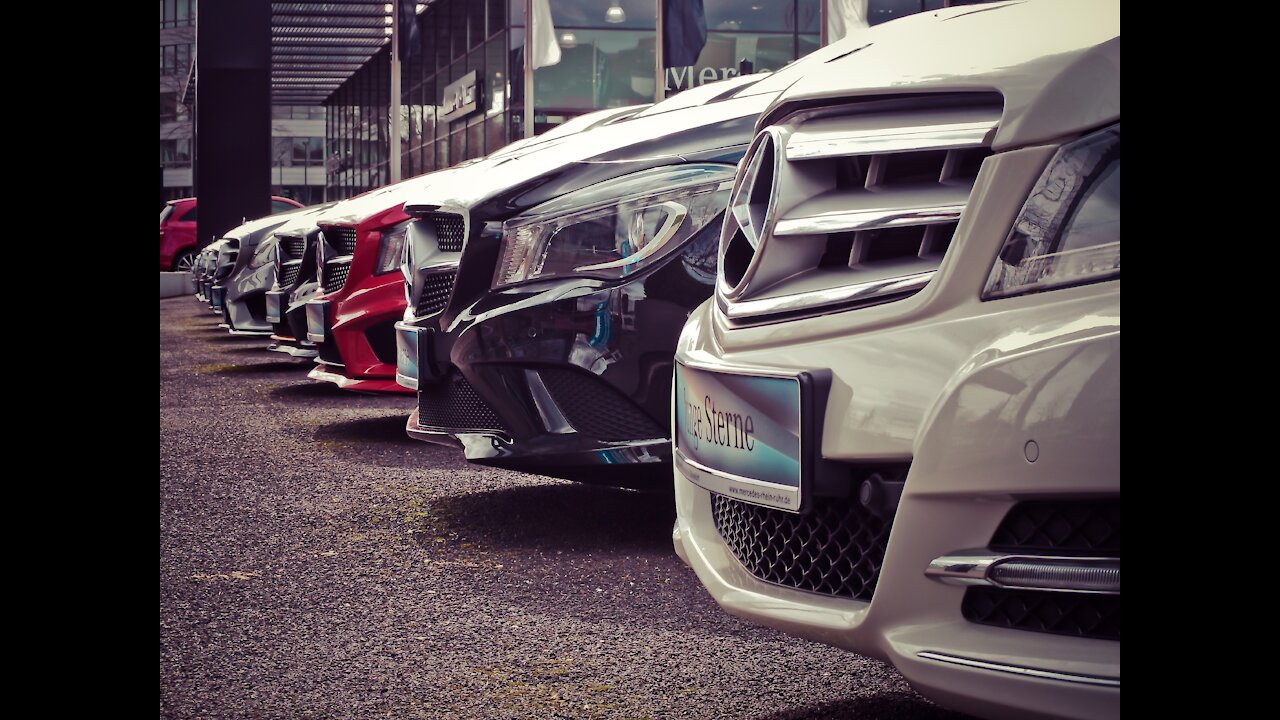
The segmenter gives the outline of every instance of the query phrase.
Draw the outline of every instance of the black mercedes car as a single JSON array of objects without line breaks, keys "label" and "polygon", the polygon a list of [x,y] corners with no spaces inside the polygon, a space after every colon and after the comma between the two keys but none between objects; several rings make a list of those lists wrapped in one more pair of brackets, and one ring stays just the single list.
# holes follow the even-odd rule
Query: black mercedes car
[{"label": "black mercedes car", "polygon": [[514,158],[497,157],[460,170],[448,185],[404,206],[411,216],[404,267],[410,304],[404,321],[397,325],[398,381],[418,390],[418,403],[405,428],[414,439],[460,445],[469,461],[587,482],[638,488],[669,488],[672,362],[677,338],[688,314],[713,293],[719,232],[737,164],[751,140],[756,117],[778,93],[832,53],[826,47],[774,73],[739,77],[687,91],[623,120],[574,135]]}]

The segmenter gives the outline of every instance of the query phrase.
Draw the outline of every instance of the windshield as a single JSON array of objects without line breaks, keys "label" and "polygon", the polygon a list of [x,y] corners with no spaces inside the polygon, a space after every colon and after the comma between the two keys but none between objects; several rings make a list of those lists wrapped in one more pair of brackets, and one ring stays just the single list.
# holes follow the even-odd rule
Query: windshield
[{"label": "windshield", "polygon": [[162,210],[159,218],[160,224],[163,224],[173,213],[175,206],[167,204]]}]

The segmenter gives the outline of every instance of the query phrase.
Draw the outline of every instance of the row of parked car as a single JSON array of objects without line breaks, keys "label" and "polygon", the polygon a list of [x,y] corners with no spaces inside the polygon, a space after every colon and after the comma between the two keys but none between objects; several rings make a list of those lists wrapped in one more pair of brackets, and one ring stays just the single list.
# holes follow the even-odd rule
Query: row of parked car
[{"label": "row of parked car", "polygon": [[1118,717],[1120,676],[1119,481],[1120,237],[1119,10],[1115,0],[1034,0],[930,11],[857,32],[779,70],[703,85],[655,105],[601,110],[477,160],[337,202],[247,222],[204,250],[194,266],[199,292],[232,332],[271,334],[270,350],[316,360],[311,377],[351,390],[417,394],[405,431],[416,439],[456,446],[471,462],[620,487],[675,490],[674,549],[728,613],[890,662],[923,694],[946,706],[985,716]]}]

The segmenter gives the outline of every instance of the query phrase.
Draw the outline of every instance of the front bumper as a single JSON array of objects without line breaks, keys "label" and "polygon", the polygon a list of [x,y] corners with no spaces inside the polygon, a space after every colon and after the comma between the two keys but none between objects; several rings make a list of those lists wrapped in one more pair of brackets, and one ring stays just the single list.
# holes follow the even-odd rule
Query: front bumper
[{"label": "front bumper", "polygon": [[307,301],[314,292],[312,287],[299,293],[304,297],[295,297],[290,301],[291,295],[289,291],[273,290],[266,294],[266,313],[272,324],[272,342],[267,349],[271,351],[285,353],[298,358],[316,358],[317,350],[315,344],[306,339],[307,329]]},{"label": "front bumper", "polygon": [[[949,311],[913,321],[864,324],[857,332],[848,329],[856,311],[744,330],[728,330],[708,303],[692,314],[680,341],[676,360],[704,367],[785,368],[797,371],[830,370],[832,383],[818,424],[820,461],[849,471],[883,462],[910,464],[869,600],[858,600],[767,582],[748,570],[717,525],[712,492],[698,485],[697,470],[676,459],[674,470],[677,514],[673,546],[720,605],[732,614],[803,637],[892,662],[920,693],[944,705],[983,716],[1107,718],[1119,715],[1120,651],[1116,595],[1115,639],[1054,634],[1014,626],[996,627],[966,618],[966,587],[943,584],[924,575],[933,559],[991,545],[998,527],[1018,502],[1037,500],[1073,502],[1119,498],[1119,281],[985,303],[972,298]],[[762,536],[748,534],[748,542],[763,546]],[[857,499],[854,486],[843,491]]]},{"label": "front bumper", "polygon": [[428,440],[451,435],[460,442],[469,461],[576,480],[616,485],[660,484],[670,477],[669,415],[673,348],[688,311],[710,293],[710,285],[686,271],[680,254],[664,265],[621,286],[610,287],[596,281],[571,280],[545,283],[491,294],[467,310],[447,333],[403,323],[397,325],[398,377],[402,385],[418,384],[419,410],[406,428],[411,437]]},{"label": "front bumper", "polygon": [[403,277],[398,273],[390,273],[363,281],[348,294],[339,299],[312,299],[306,305],[307,339],[319,346],[317,361],[321,365],[311,377],[336,383],[334,378],[339,376],[345,379],[337,384],[345,389],[373,392],[408,394],[412,391],[396,383],[396,349],[393,326],[404,315],[405,303]]}]

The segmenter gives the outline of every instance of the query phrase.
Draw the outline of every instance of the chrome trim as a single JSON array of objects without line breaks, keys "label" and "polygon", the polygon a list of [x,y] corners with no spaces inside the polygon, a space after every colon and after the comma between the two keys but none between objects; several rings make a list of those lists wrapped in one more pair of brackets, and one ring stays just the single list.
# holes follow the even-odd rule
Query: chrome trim
[{"label": "chrome trim", "polygon": [[1120,679],[1116,677],[1108,677],[1073,674],[1012,665],[1001,664],[929,651],[918,651],[917,658],[931,660],[979,669],[1008,673],[1022,676],[1088,685],[1116,688],[1120,688]]},{"label": "chrome trim", "polygon": [[774,229],[774,236],[789,236],[834,233],[883,228],[947,223],[958,221],[966,204],[960,203],[905,210],[866,210],[831,213],[809,217],[779,220]]},{"label": "chrome trim", "polygon": [[[792,488],[713,469],[687,457],[678,446],[673,446],[673,464],[689,482],[703,489],[734,500],[791,513],[798,513],[802,496],[800,487]],[[788,507],[776,502],[763,502],[740,491],[744,487],[749,490],[757,488],[761,491],[792,498],[795,505]]]},{"label": "chrome trim", "polygon": [[402,375],[398,370],[395,377],[397,384],[408,389],[416,391],[419,389],[418,380],[416,377],[410,378],[412,377]]},{"label": "chrome trim", "polygon": [[559,409],[538,373],[533,370],[526,369],[524,372],[534,404],[546,430],[550,433],[557,434],[564,434],[576,432]]},{"label": "chrome trim", "polygon": [[856,302],[865,303],[886,297],[921,290],[938,271],[931,270],[926,272],[895,278],[885,279],[803,293],[731,303],[721,296],[717,296],[717,304],[721,312],[732,321],[800,311]]},{"label": "chrome trim", "polygon": [[1003,583],[991,577],[991,572],[1000,566],[1011,563],[1019,563],[1033,566],[1040,565],[1050,569],[1059,564],[1083,565],[1088,569],[1106,570],[1118,566],[1120,559],[1116,557],[1088,557],[1054,556],[996,553],[985,550],[970,550],[936,558],[929,564],[924,573],[926,577],[945,584],[963,586],[977,585],[1018,590],[1027,590],[1102,595],[1120,595],[1120,590],[1096,590],[1057,586],[1047,583],[1040,585]]},{"label": "chrome trim", "polygon": [[957,149],[982,146],[986,137],[998,123],[1000,114],[997,109],[989,120],[914,127],[891,130],[880,129],[858,130],[804,130],[803,126],[792,135],[785,148],[787,160],[807,160],[858,155],[881,154],[915,151]]}]

